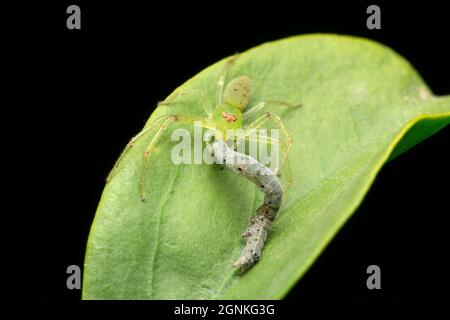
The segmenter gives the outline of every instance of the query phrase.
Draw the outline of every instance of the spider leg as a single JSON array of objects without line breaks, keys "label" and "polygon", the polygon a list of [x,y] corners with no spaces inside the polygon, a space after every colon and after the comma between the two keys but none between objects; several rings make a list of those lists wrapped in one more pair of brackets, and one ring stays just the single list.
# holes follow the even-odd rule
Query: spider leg
[{"label": "spider leg", "polygon": [[213,127],[209,121],[198,117],[178,115],[166,115],[159,117],[130,140],[124,149],[107,177],[107,184],[114,177],[122,160],[137,141],[150,133],[152,129],[158,128],[151,141],[143,154],[143,163],[141,175],[141,188],[140,192],[142,200],[145,200],[145,194],[144,190],[146,167],[146,160],[150,157],[154,150],[154,148],[169,124],[174,122],[192,125],[196,122],[200,122],[202,127],[211,129]]},{"label": "spider leg", "polygon": [[[240,148],[241,142],[245,141],[258,143],[249,146],[257,147],[260,142],[271,145],[277,144],[278,145],[280,144],[280,140],[276,138],[270,137],[259,132],[255,130],[250,130],[239,129],[235,130],[231,130],[226,132],[226,141],[229,147],[238,152],[243,153],[247,153],[245,149],[246,145],[244,143],[244,149]],[[252,152],[256,152],[257,148],[249,150]],[[253,154],[255,158],[259,158]]]},{"label": "spider leg", "polygon": [[[245,130],[240,130],[232,137],[234,141],[233,148],[234,146],[235,151],[246,153],[245,150],[238,150],[239,145],[242,141],[257,142],[259,147],[262,146],[258,143],[262,143],[273,146],[277,145],[281,148],[281,152],[286,153],[287,148],[285,139],[274,138],[267,135],[263,134],[256,130],[252,128],[248,128]],[[274,174],[281,177],[280,171],[286,172],[285,173],[287,187],[286,190],[293,184],[292,173],[288,154],[286,154],[286,159],[283,165],[280,165],[279,162],[272,162],[271,164]],[[273,148],[271,152],[274,152]],[[249,152],[252,153],[252,151]]]},{"label": "spider leg", "polygon": [[[286,160],[284,164],[279,167],[275,169],[275,174],[279,177],[283,176],[282,175],[281,172],[285,172],[286,181],[287,183],[287,187],[285,193],[287,193],[287,191],[291,186],[293,183],[293,177],[291,168],[290,163],[289,154],[286,154]],[[284,152],[286,151],[286,145],[284,142],[282,145]]]},{"label": "spider leg", "polygon": [[204,93],[202,90],[198,89],[187,89],[185,90],[181,90],[175,91],[171,94],[164,100],[158,103],[158,106],[164,106],[169,105],[175,103],[174,100],[181,96],[189,96],[198,95],[200,98],[202,107],[205,113],[208,117],[209,118],[211,118],[211,110],[210,110],[206,107],[204,97]]},{"label": "spider leg", "polygon": [[302,107],[302,104],[298,102],[294,103],[292,102],[281,100],[266,100],[266,103],[269,104],[274,105],[291,108],[297,108]]},{"label": "spider leg", "polygon": [[224,85],[227,72],[232,65],[234,64],[237,59],[239,54],[236,53],[236,54],[229,58],[225,63],[218,81],[217,84],[217,91],[216,96],[217,98],[216,103],[216,107],[221,106],[223,102],[223,97]]},{"label": "spider leg", "polygon": [[179,115],[166,115],[168,116],[163,116],[164,120],[160,124],[158,129],[143,154],[143,162],[141,170],[140,191],[140,196],[142,201],[145,201],[146,197],[145,192],[145,185],[147,169],[147,165],[148,159],[153,153],[156,145],[167,128],[169,124],[174,123],[180,123],[185,124],[194,125],[194,122],[198,123],[199,121],[201,126],[205,128],[212,129],[213,125],[207,120],[198,117]]},{"label": "spider leg", "polygon": [[255,132],[265,124],[269,121],[272,121],[275,125],[281,131],[285,138],[285,140],[281,139],[282,142],[281,145],[283,149],[283,153],[279,168],[274,169],[277,176],[281,167],[285,167],[284,166],[287,160],[288,162],[286,166],[287,175],[289,179],[288,184],[292,184],[291,176],[290,171],[290,165],[288,159],[288,156],[291,150],[293,143],[292,139],[290,135],[286,129],[280,117],[272,112],[267,112],[262,115],[245,127],[245,135],[250,135]]},{"label": "spider leg", "polygon": [[164,105],[168,105],[172,103],[173,103],[174,100],[180,96],[199,95],[200,95],[202,98],[204,93],[202,90],[198,89],[184,89],[186,90],[181,90],[175,91],[168,96],[165,100],[159,102],[158,105],[159,106]]},{"label": "spider leg", "polygon": [[244,120],[247,119],[253,114],[261,110],[265,105],[272,104],[277,106],[281,106],[291,108],[298,108],[302,106],[300,103],[293,103],[285,101],[270,100],[270,101],[261,102],[252,107],[244,112],[243,114]]},{"label": "spider leg", "polygon": [[260,134],[258,134],[257,137],[251,136],[243,136],[241,140],[251,141],[256,142],[262,142],[268,144],[278,144],[280,143],[280,139],[270,137],[266,135]]},{"label": "spider leg", "polygon": [[249,116],[254,113],[259,111],[260,110],[265,106],[265,102],[261,102],[259,103],[247,110],[243,113],[243,120],[248,119]]},{"label": "spider leg", "polygon": [[164,116],[158,118],[132,138],[121,153],[119,157],[116,161],[113,167],[109,173],[106,179],[107,184],[114,176],[120,163],[128,151],[133,147],[134,143],[146,134],[152,128],[163,120],[164,120]]}]

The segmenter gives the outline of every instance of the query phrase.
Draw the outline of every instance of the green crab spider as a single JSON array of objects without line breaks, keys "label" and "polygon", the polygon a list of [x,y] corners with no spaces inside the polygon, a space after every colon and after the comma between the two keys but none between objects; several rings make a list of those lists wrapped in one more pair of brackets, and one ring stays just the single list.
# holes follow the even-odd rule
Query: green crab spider
[{"label": "green crab spider", "polygon": [[[140,179],[140,197],[143,202],[146,198],[145,187],[148,158],[153,154],[156,145],[169,125],[173,123],[179,123],[193,126],[195,121],[201,122],[201,126],[210,130],[215,139],[223,139],[225,131],[229,129],[241,129],[241,135],[237,136],[237,140],[250,140],[250,134],[261,128],[270,121],[283,133],[284,139],[279,141],[263,135],[258,135],[259,140],[269,144],[280,143],[283,153],[279,167],[274,170],[275,174],[279,174],[280,169],[286,162],[293,143],[292,139],[279,116],[272,112],[265,112],[252,121],[248,122],[251,117],[257,115],[268,103],[293,108],[301,106],[281,101],[261,101],[252,107],[248,108],[252,95],[252,84],[250,78],[244,75],[234,78],[225,86],[225,80],[228,69],[234,64],[239,55],[235,55],[226,61],[217,83],[216,106],[211,112],[202,104],[206,118],[188,115],[164,115],[156,119],[131,139],[117,160],[107,178],[107,183],[113,178],[123,158],[138,140],[152,133],[150,141],[142,156],[143,160]],[[181,90],[170,95],[163,101],[158,104],[158,106],[170,105],[176,99],[181,96],[196,95],[203,97],[203,90]],[[288,180],[288,185],[292,183],[288,162],[286,169]]]}]

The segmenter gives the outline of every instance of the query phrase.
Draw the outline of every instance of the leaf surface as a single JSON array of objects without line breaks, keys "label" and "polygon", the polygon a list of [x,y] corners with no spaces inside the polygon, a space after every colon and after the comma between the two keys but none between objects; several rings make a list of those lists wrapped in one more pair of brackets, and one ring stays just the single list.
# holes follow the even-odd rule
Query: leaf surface
[{"label": "leaf surface", "polygon": [[[436,97],[408,62],[387,47],[365,39],[333,35],[305,35],[264,44],[241,54],[227,76],[228,80],[240,75],[247,75],[252,79],[254,90],[252,104],[269,100],[300,101],[303,107],[289,111],[268,105],[263,111],[273,111],[281,116],[294,141],[293,149],[289,157],[294,183],[284,197],[284,202],[274,223],[260,261],[242,276],[231,267],[244,245],[241,234],[263,199],[263,194],[251,183],[215,165],[174,165],[169,156],[175,143],[170,140],[170,130],[166,131],[148,165],[146,184],[147,202],[140,202],[139,191],[143,152],[151,139],[152,133],[142,139],[128,152],[112,181],[106,185],[90,233],[85,260],[83,292],[83,299],[281,299],[305,272],[361,202],[383,164],[450,123],[450,97]],[[222,60],[201,72],[177,89],[201,89],[204,93],[203,104],[213,106],[216,98],[216,83],[226,60]],[[201,100],[195,96],[181,96],[172,105],[158,107],[146,125],[163,114],[174,114],[204,116]],[[183,125],[174,125],[169,128],[182,127],[193,130]]]}]

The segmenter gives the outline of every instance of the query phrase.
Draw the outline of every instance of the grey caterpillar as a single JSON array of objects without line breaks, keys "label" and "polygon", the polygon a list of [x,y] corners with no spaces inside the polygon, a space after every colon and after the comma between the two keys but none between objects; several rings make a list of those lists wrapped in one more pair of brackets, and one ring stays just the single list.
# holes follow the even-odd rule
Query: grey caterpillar
[{"label": "grey caterpillar", "polygon": [[233,172],[253,182],[265,193],[264,202],[257,210],[256,214],[250,221],[250,225],[242,235],[246,240],[246,244],[239,257],[233,265],[242,272],[246,271],[256,263],[260,258],[268,232],[274,219],[281,205],[283,191],[281,185],[275,175],[270,169],[253,158],[247,155],[237,152],[232,149],[222,140],[216,140],[207,146],[208,150],[214,157],[217,163],[222,163]]}]

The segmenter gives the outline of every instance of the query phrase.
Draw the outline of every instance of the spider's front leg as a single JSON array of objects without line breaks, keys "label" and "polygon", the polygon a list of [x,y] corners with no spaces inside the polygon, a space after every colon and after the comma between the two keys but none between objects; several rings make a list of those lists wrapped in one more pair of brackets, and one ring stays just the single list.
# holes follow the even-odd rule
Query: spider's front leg
[{"label": "spider's front leg", "polygon": [[145,193],[145,185],[148,159],[153,153],[157,144],[170,124],[175,123],[179,123],[194,126],[194,124],[198,124],[205,128],[211,129],[212,127],[209,120],[198,117],[182,115],[165,115],[158,118],[140,132],[129,142],[114,166],[107,179],[107,182],[111,180],[115,174],[121,162],[126,154],[138,140],[146,136],[155,130],[149,143],[143,154],[143,162],[141,170],[140,189],[140,196],[142,201],[145,201],[146,196]]},{"label": "spider's front leg", "polygon": [[240,54],[235,54],[226,61],[221,72],[221,74],[217,83],[216,94],[216,107],[222,105],[223,103],[223,95],[225,80],[228,70],[233,66],[239,55]]},{"label": "spider's front leg", "polygon": [[112,180],[116,173],[119,165],[129,150],[134,146],[135,142],[141,138],[146,134],[159,123],[163,120],[164,120],[164,117],[159,117],[161,118],[158,118],[147,127],[145,128],[132,138],[128,143],[116,161],[113,167],[109,173],[106,180],[107,183]]},{"label": "spider's front leg", "polygon": [[143,154],[143,163],[141,172],[140,195],[142,201],[145,201],[146,197],[145,193],[146,169],[148,159],[152,154],[158,141],[159,141],[162,135],[169,125],[175,123],[187,124],[192,126],[196,125],[200,125],[201,127],[210,129],[214,128],[208,119],[203,119],[199,117],[188,116],[182,115],[167,115],[165,120],[161,123],[156,133],[153,137]]}]

